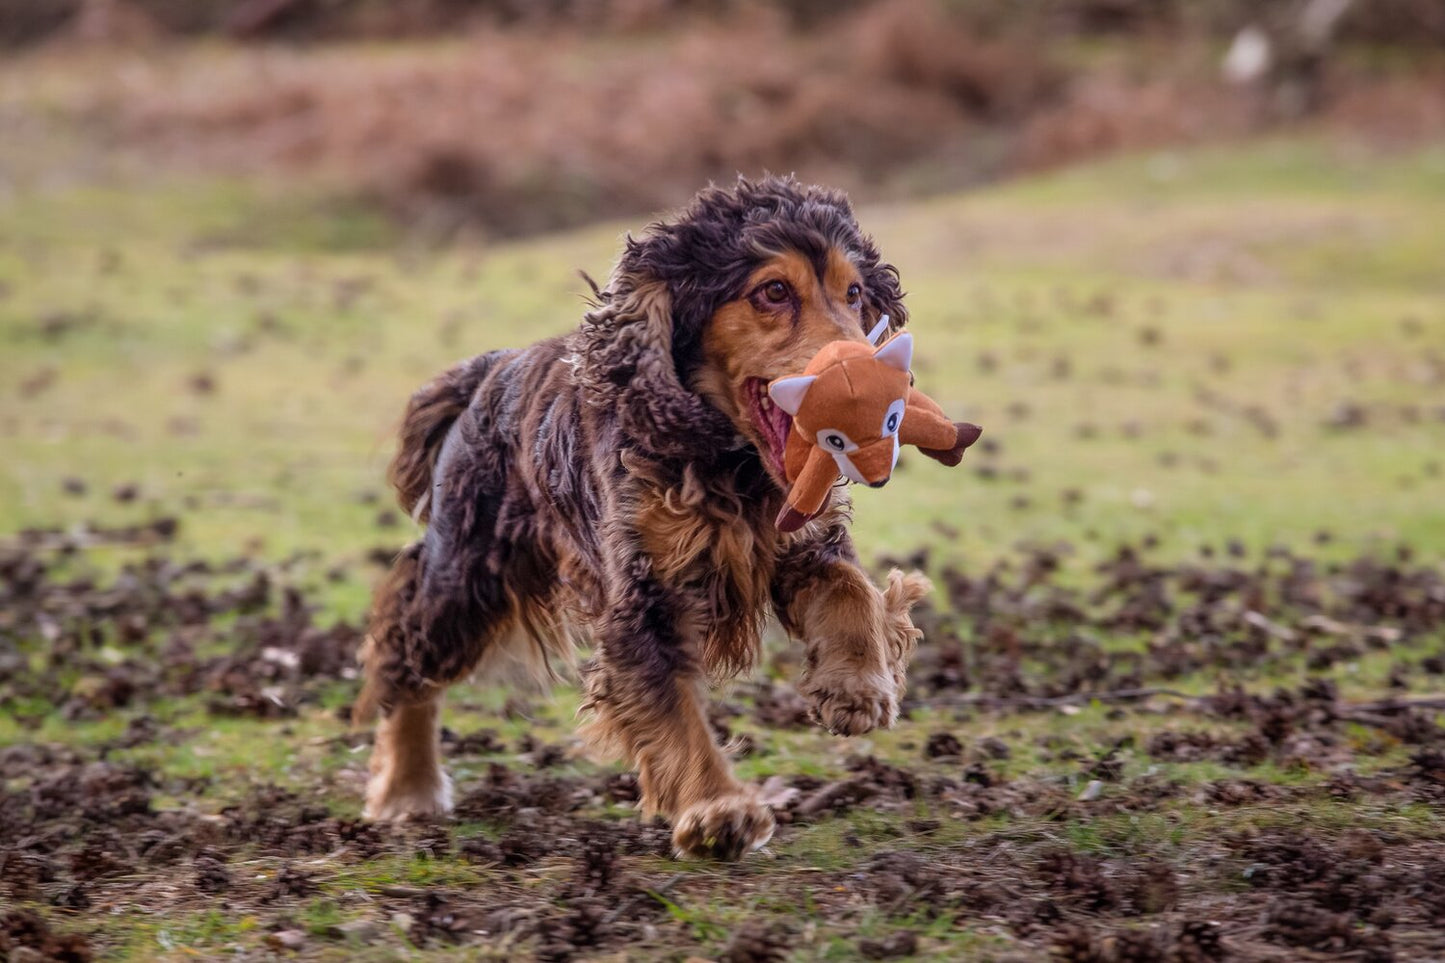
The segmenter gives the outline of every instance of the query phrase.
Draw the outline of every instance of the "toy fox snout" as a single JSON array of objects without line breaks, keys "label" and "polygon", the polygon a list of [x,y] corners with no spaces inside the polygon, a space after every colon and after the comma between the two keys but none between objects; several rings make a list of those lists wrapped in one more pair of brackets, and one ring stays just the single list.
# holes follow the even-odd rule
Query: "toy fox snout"
[{"label": "toy fox snout", "polygon": [[[897,461],[898,444],[895,436],[889,436],[860,447],[844,455],[835,456],[843,475],[853,481],[877,488],[886,484]],[[846,458],[847,464],[841,464]]]}]

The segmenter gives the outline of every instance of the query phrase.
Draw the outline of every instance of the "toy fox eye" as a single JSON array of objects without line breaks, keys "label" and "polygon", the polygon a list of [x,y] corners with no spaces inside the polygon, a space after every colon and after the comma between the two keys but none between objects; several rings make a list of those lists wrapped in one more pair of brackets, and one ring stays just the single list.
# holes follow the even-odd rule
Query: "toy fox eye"
[{"label": "toy fox eye", "polygon": [[838,435],[834,434],[825,437],[824,442],[836,450],[842,451],[846,444],[843,438]]},{"label": "toy fox eye", "polygon": [[905,412],[906,398],[901,398],[893,401],[886,413],[882,425],[882,435],[886,437],[896,435],[901,425]]}]

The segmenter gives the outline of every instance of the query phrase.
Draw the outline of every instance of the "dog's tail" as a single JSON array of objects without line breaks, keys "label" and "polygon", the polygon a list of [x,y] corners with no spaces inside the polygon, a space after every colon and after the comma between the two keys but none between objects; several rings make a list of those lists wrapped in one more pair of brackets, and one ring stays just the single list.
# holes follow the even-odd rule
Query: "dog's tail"
[{"label": "dog's tail", "polygon": [[[480,355],[456,365],[418,390],[410,399],[401,423],[399,444],[388,470],[388,479],[395,489],[400,507],[421,524],[430,518],[434,469],[449,430],[467,408],[472,397],[494,364],[509,352],[498,351]],[[352,710],[352,724],[359,725],[390,704],[397,677],[404,674],[406,618],[421,579],[422,543],[417,541],[400,552],[385,580],[376,587],[368,620],[368,634],[358,655],[364,671],[364,683]]]},{"label": "dog's tail", "polygon": [[368,618],[368,633],[357,656],[363,668],[363,684],[351,712],[351,724],[356,727],[372,720],[379,708],[390,707],[395,678],[405,673],[407,613],[414,599],[421,574],[421,542],[414,542],[399,553],[386,577],[376,588]]},{"label": "dog's tail", "polygon": [[401,424],[399,446],[389,466],[388,479],[395,489],[401,508],[419,523],[429,520],[434,469],[438,455],[451,427],[468,406],[474,393],[502,352],[490,352],[459,363],[417,391],[410,399]]}]

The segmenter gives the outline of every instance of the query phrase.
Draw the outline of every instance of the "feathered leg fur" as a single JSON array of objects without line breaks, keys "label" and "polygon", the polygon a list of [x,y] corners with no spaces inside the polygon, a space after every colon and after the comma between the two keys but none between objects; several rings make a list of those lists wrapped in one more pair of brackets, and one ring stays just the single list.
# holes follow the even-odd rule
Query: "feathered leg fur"
[{"label": "feathered leg fur", "polygon": [[832,733],[850,736],[893,726],[906,685],[906,670],[921,633],[912,623],[909,610],[932,589],[928,579],[919,573],[889,572],[887,589],[879,590],[859,567],[842,524],[813,525],[779,561],[773,587],[775,607],[787,630],[804,641],[807,656],[797,689],[809,701],[815,719]]},{"label": "feathered leg fur", "polygon": [[638,769],[644,813],[665,815],[674,823],[673,842],[678,853],[734,859],[765,844],[775,829],[770,809],[759,801],[755,790],[737,781],[714,738],[706,716],[707,683],[696,655],[698,647],[695,620],[679,607],[679,598],[649,574],[650,564],[640,553],[616,575],[618,588],[611,614],[599,628],[598,655],[587,676],[587,701],[584,707],[593,717],[583,732],[600,755],[624,758]]}]

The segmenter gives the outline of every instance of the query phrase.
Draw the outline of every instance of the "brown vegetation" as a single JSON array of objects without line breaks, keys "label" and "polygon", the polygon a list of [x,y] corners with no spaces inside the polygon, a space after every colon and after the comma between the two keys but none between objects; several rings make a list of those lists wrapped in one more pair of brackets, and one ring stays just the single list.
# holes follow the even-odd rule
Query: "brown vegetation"
[{"label": "brown vegetation", "polygon": [[[342,194],[366,198],[427,235],[448,236],[462,230],[517,236],[679,204],[707,180],[731,180],[737,173],[792,172],[873,198],[924,194],[1115,151],[1230,139],[1282,122],[1267,80],[1252,88],[1232,87],[1220,78],[1218,40],[1251,16],[1226,0],[1195,6],[1078,0],[1024,12],[985,1],[960,10],[931,0],[879,0],[828,7],[799,0],[768,6],[701,0],[560,1],[531,5],[492,0],[403,0],[323,4],[302,0],[80,0],[17,13],[0,0],[0,43],[63,33],[92,51],[143,44],[142,58],[102,56],[69,65],[76,112],[88,128],[140,154],[147,168],[310,179]],[[1417,137],[1445,130],[1445,83],[1426,57],[1389,66],[1340,56],[1311,78],[1310,109],[1372,136]],[[414,36],[454,30],[456,42],[388,46],[251,44],[200,48],[165,42],[164,36],[227,30],[255,38]],[[1394,0],[1352,7],[1340,36],[1373,37],[1434,30],[1426,7]],[[1127,47],[1082,56],[1068,38],[1097,33],[1129,34]]]},{"label": "brown vegetation", "polygon": [[[658,40],[601,41],[579,34],[482,31],[448,51],[419,50],[364,57],[349,49],[249,51],[185,68],[186,84],[165,68],[137,77],[128,88],[100,91],[91,106],[96,116],[111,118],[121,139],[169,162],[243,172],[279,171],[334,177],[378,201],[408,222],[445,232],[460,224],[482,225],[503,234],[524,233],[669,206],[711,179],[730,179],[739,171],[797,171],[814,180],[858,187],[877,184],[912,163],[953,153],[986,125],[1014,121],[1057,96],[1063,73],[1037,53],[1010,41],[982,41],[928,5],[904,2],[878,6],[807,37],[794,34],[776,17],[759,15],[725,25],[701,26]],[[985,160],[964,177],[991,173]]]},{"label": "brown vegetation", "polygon": [[[0,46],[30,44],[64,33],[78,21],[101,10],[120,11],[121,17],[143,17],[159,31],[174,35],[224,34],[247,39],[282,37],[318,41],[363,37],[440,36],[482,25],[572,26],[596,32],[653,29],[699,19],[728,19],[762,6],[755,0],[45,0],[0,0]],[[1052,0],[1048,3],[1020,4],[1014,0],[974,0],[961,6],[973,25],[986,31],[1025,20],[1034,36],[1139,34],[1223,36],[1255,18],[1291,16],[1297,4],[1262,5],[1255,0]],[[1445,8],[1433,0],[1371,0],[1350,8],[1341,25],[1346,40],[1428,47],[1445,41]],[[810,26],[865,7],[871,0],[774,0],[766,5],[795,26]]]}]

